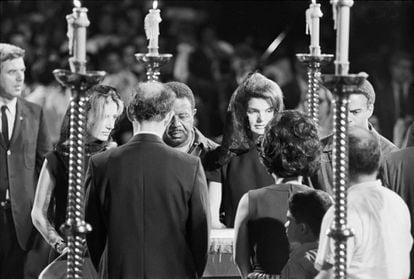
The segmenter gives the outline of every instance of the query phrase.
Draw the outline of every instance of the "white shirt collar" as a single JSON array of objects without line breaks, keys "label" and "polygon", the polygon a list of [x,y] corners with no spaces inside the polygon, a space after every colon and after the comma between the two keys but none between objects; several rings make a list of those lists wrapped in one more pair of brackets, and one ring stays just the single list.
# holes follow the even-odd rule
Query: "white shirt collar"
[{"label": "white shirt collar", "polygon": [[16,113],[16,110],[17,98],[14,98],[6,104],[6,102],[5,104],[1,98],[0,99],[0,107],[3,107],[1,106],[6,105],[8,109],[12,116],[13,114],[13,117]]}]

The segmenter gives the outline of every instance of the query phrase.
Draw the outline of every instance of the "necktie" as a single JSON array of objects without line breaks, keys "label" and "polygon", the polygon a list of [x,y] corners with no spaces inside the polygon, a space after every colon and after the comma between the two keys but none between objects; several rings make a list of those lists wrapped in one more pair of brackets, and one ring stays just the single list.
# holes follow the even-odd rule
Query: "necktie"
[{"label": "necktie", "polygon": [[7,106],[3,106],[1,107],[2,131],[2,135],[6,143],[7,148],[9,145],[9,134],[8,121],[6,112],[7,108]]}]

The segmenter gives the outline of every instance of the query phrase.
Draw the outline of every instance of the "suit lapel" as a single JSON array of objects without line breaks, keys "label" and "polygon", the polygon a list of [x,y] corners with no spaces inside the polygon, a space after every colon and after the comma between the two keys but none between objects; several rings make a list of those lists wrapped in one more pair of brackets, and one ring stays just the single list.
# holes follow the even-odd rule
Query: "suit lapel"
[{"label": "suit lapel", "polygon": [[12,136],[10,142],[10,146],[15,142],[18,137],[19,133],[23,130],[21,128],[23,120],[25,119],[26,115],[26,108],[19,98],[17,101],[16,108],[16,114]]}]

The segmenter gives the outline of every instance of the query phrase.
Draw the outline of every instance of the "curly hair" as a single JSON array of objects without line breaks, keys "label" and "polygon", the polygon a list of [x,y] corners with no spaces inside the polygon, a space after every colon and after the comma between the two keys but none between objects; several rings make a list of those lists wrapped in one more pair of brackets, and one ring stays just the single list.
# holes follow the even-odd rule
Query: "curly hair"
[{"label": "curly hair", "polygon": [[267,126],[263,139],[262,145],[259,149],[260,155],[262,162],[269,172],[283,178],[299,176],[309,176],[314,174],[319,166],[321,151],[321,145],[318,136],[317,126],[311,118],[300,112],[291,110],[287,110],[279,113],[275,116]]},{"label": "curly hair", "polygon": [[232,151],[238,153],[238,151],[244,151],[249,149],[255,145],[254,139],[248,123],[247,110],[249,100],[253,98],[258,98],[265,99],[274,109],[275,114],[283,109],[283,94],[279,86],[274,82],[261,74],[256,72],[249,75],[239,86],[233,94],[229,103],[223,140],[223,146]]},{"label": "curly hair", "polygon": [[128,117],[133,120],[140,121],[160,121],[165,118],[168,113],[172,110],[173,104],[176,98],[175,94],[171,88],[159,82],[155,81],[148,82],[144,82],[140,83],[136,86],[134,96],[131,102],[128,107]]},{"label": "curly hair", "polygon": [[187,98],[191,105],[192,110],[193,109],[195,108],[195,98],[193,93],[190,87],[187,85],[181,82],[174,81],[170,81],[170,82],[165,83],[165,85],[172,89],[176,95],[176,96],[178,99]]}]

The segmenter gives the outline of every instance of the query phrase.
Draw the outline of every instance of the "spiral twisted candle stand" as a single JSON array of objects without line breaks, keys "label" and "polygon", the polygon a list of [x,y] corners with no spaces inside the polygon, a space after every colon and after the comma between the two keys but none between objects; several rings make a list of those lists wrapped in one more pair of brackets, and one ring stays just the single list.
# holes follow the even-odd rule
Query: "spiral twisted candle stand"
[{"label": "spiral twisted candle stand", "polygon": [[321,73],[320,71],[322,66],[332,61],[333,61],[333,55],[329,54],[296,54],[299,61],[307,66],[308,72],[308,87],[306,99],[307,99],[307,106],[308,114],[318,125],[319,103],[319,78]]},{"label": "spiral twisted candle stand", "polygon": [[346,279],[347,247],[347,239],[353,236],[352,230],[347,227],[347,203],[348,175],[348,112],[349,94],[356,88],[363,83],[367,76],[366,74],[360,74],[358,75],[322,75],[321,79],[326,87],[334,94],[334,124],[333,147],[333,159],[332,159],[334,191],[334,211],[335,215],[333,225],[328,235],[335,240],[335,263],[334,270],[335,278],[340,279]]},{"label": "spiral twisted candle stand", "polygon": [[99,71],[90,71],[86,72],[84,63],[71,63],[72,71],[58,69],[53,72],[57,81],[64,86],[71,88],[72,94],[72,99],[70,105],[70,136],[69,173],[68,198],[66,222],[63,224],[61,229],[67,237],[68,251],[67,279],[78,279],[83,278],[83,260],[85,240],[85,236],[87,232],[91,231],[91,226],[84,221],[84,178],[85,164],[84,160],[85,156],[86,118],[86,102],[88,98],[85,92],[94,85],[100,82],[105,75],[105,72]]},{"label": "spiral twisted candle stand", "polygon": [[148,81],[157,81],[159,80],[160,70],[161,67],[169,62],[172,57],[172,54],[162,54],[136,53],[135,56],[137,60],[145,65],[147,78]]}]

